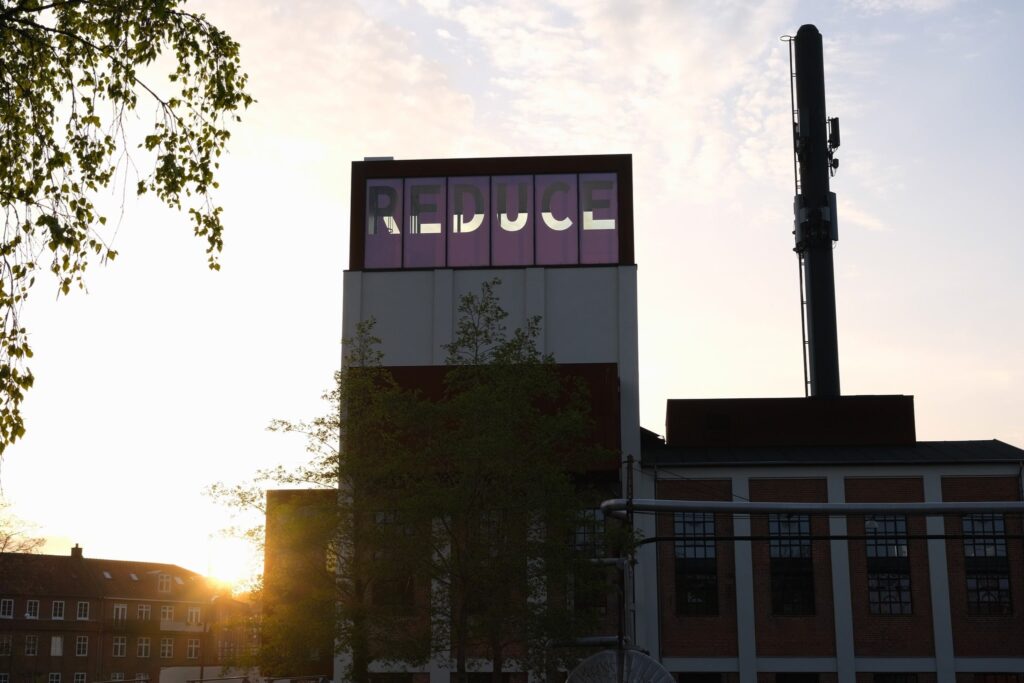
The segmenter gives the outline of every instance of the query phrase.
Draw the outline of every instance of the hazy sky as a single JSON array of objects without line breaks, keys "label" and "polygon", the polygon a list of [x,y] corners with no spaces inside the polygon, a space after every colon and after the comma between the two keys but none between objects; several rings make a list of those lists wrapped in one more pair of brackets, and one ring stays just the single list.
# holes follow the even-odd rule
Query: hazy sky
[{"label": "hazy sky", "polygon": [[57,300],[53,282],[38,283],[25,316],[33,335],[35,384],[25,405],[28,436],[5,455],[0,483],[19,516],[37,522],[57,553],[79,542],[87,556],[172,562],[203,572],[230,574],[240,553],[216,536],[228,519],[200,491],[215,480],[241,480],[257,467],[303,460],[303,440],[264,431],[269,419],[311,417],[323,411],[319,396],[339,363],[343,272],[347,264],[350,162],[367,156],[426,157],[632,153],[640,305],[641,424],[661,432],[666,398],[803,395],[797,261],[792,249],[792,164],[787,47],[778,37],[814,22],[824,35],[828,113],[842,119],[841,165],[831,187],[839,196],[840,239],[835,250],[841,380],[844,394],[914,394],[919,440],[996,438],[1024,448],[1024,240],[1017,164],[1024,160],[1023,3],[886,0],[835,2],[532,2],[222,0],[191,3],[239,40],[257,103],[235,131],[220,179],[227,231],[222,272],[207,272],[202,243],[192,237],[186,216],[129,197],[117,237],[118,261],[92,271],[88,291]]}]

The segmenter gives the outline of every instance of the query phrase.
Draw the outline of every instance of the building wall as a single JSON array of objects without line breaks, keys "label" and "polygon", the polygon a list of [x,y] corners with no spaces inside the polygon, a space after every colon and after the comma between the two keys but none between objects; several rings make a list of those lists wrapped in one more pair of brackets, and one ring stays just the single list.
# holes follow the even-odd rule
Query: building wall
[{"label": "building wall", "polygon": [[[817,673],[819,683],[870,683],[876,674],[915,673],[917,683],[997,681],[988,674],[1024,674],[1024,546],[1019,516],[1005,515],[1012,607],[1010,614],[995,616],[968,615],[961,517],[908,517],[908,556],[911,578],[912,613],[908,615],[871,614],[868,602],[865,540],[813,540],[816,613],[812,617],[771,615],[771,581],[765,515],[734,515],[732,526],[718,522],[715,530],[720,536],[752,534],[753,540],[718,541],[719,557],[724,557],[723,545],[732,546],[736,565],[718,562],[719,586],[736,585],[732,603],[720,598],[720,606],[732,605],[736,615],[721,613],[716,618],[675,616],[671,611],[673,590],[672,543],[661,543],[657,568],[661,615],[644,617],[661,620],[662,662],[684,682],[690,677],[718,672],[717,682],[734,678],[740,683],[786,681],[789,674]],[[848,463],[833,466],[753,465],[658,468],[657,497],[689,500],[722,499],[731,488],[732,499],[838,502],[902,502],[976,500],[1021,500],[1018,464],[982,464],[860,465]],[[848,519],[813,517],[812,535],[865,535],[864,519],[852,516]],[[671,514],[658,514],[658,535],[670,533]],[[929,540],[922,536],[946,533],[950,538]],[[735,623],[735,633],[722,625]]]},{"label": "building wall", "polygon": [[[8,674],[8,683],[49,683],[52,674],[59,674],[59,683],[75,683],[76,674],[84,675],[84,683],[94,683],[114,678],[158,680],[163,668],[218,664],[216,643],[232,636],[220,627],[208,628],[218,616],[223,625],[234,608],[245,609],[228,597],[215,609],[211,600],[216,591],[199,576],[171,565],[119,562],[77,557],[29,556],[27,565],[15,554],[0,555],[0,599],[13,600],[12,618],[0,618],[0,640],[9,639],[12,647],[9,655],[0,654],[0,673]],[[170,578],[171,589],[160,591],[157,577],[162,573]],[[28,601],[39,601],[38,617],[28,618]],[[140,656],[138,642],[149,638],[149,654]],[[54,618],[53,603],[63,601],[63,618]],[[36,655],[27,653],[26,644],[34,636],[37,642]],[[88,605],[88,617],[79,618],[79,603]],[[138,605],[149,605],[149,618],[141,617]],[[172,618],[161,620],[162,608],[173,609]],[[124,618],[115,618],[115,607],[125,605]],[[55,638],[62,643],[60,655],[52,654]],[[189,622],[189,607],[198,610],[193,621]],[[85,650],[76,649],[80,638]],[[199,647],[189,650],[190,641]],[[165,640],[169,648],[160,651]]]},{"label": "building wall", "polygon": [[[458,304],[466,293],[479,293],[481,284],[497,278],[502,282],[495,290],[508,316],[504,322],[509,332],[525,326],[530,317],[540,318],[539,351],[551,354],[557,364],[614,364],[618,377],[619,448],[621,452],[624,481],[626,456],[640,457],[636,266],[603,266],[412,270],[406,271],[347,271],[344,276],[343,337],[351,338],[361,320],[375,319],[374,335],[380,339],[384,366],[443,366],[446,356],[443,345],[451,342],[459,315]],[[627,629],[636,641],[656,642],[658,623],[628,619]],[[638,603],[653,606],[656,600],[656,585],[645,577],[638,577],[635,594]],[[430,666],[431,682],[442,683],[448,679],[447,662],[434,662]],[[648,562],[655,562],[654,547],[643,550]],[[345,664],[344,655],[334,663],[336,672]],[[654,534],[652,525],[645,532]]]}]

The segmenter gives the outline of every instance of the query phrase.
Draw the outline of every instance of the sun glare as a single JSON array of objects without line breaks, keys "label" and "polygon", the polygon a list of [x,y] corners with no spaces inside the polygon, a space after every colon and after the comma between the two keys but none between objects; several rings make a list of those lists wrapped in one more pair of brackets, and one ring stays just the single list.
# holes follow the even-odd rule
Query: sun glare
[{"label": "sun glare", "polygon": [[209,538],[208,548],[207,575],[214,580],[225,583],[234,591],[245,590],[254,578],[262,572],[262,554],[248,542],[238,539],[214,535]]}]

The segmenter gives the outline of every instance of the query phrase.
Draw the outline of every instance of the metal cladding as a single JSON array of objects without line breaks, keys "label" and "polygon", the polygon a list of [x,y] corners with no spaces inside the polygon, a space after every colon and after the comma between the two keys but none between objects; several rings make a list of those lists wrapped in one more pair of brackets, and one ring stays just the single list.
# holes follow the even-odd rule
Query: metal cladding
[{"label": "metal cladding", "polygon": [[[832,243],[837,237],[834,194],[829,191],[829,177],[832,164],[825,105],[822,37],[814,25],[803,25],[795,38],[795,72],[798,119],[794,140],[799,169],[799,192],[795,201],[797,251],[802,259],[806,292],[809,379],[811,396],[839,396],[840,390],[834,275]],[[835,138],[838,143],[838,125],[835,125]]]}]

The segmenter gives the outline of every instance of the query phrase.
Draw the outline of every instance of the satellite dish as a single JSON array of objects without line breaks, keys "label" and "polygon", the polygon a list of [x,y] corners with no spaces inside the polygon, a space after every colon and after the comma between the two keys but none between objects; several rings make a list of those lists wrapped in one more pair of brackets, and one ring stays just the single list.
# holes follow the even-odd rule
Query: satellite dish
[{"label": "satellite dish", "polygon": [[675,683],[674,677],[656,660],[640,652],[632,650],[621,651],[615,650],[606,650],[593,655],[581,662],[568,676],[567,683],[619,683],[619,656],[623,659],[622,666],[623,672],[622,679],[623,683]]}]

